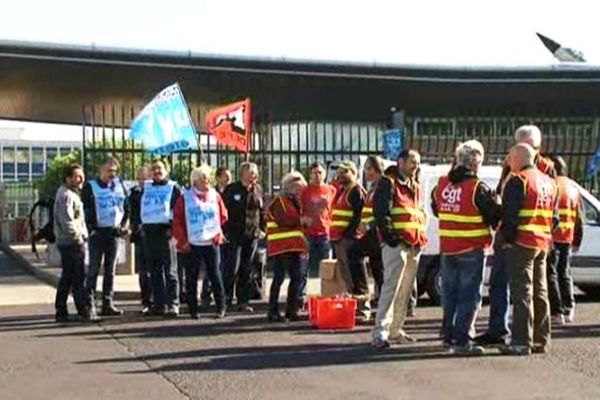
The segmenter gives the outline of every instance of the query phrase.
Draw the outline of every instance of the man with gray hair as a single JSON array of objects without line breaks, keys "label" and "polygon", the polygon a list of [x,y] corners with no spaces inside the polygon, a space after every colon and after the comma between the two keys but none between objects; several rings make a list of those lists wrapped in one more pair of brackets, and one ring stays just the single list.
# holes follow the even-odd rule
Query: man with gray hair
[{"label": "man with gray hair", "polygon": [[[488,332],[475,339],[480,345],[492,345],[503,344],[510,334],[509,323],[509,286],[507,268],[503,248],[503,236],[501,232],[494,238],[494,265],[491,271],[489,296],[490,306],[490,314]],[[553,162],[540,154],[542,135],[540,129],[534,125],[523,125],[516,129],[514,136],[517,144],[527,144],[533,149],[534,155],[533,165],[542,172],[552,178],[556,176]],[[503,188],[510,177],[511,169],[508,156],[504,162],[501,177],[495,192],[499,195],[503,194]]]},{"label": "man with gray hair", "polygon": [[449,348],[452,353],[476,355],[485,353],[483,347],[472,344],[469,333],[481,304],[481,295],[485,250],[489,248],[492,242],[491,230],[496,227],[500,218],[500,208],[491,189],[482,181],[478,179],[477,174],[484,158],[484,148],[478,140],[470,140],[457,146],[455,154],[455,165],[448,175],[440,178],[432,193],[431,205],[433,213],[439,218],[443,304],[443,346]]},{"label": "man with gray hair", "polygon": [[258,168],[256,164],[251,162],[245,162],[240,165],[240,180],[227,186],[223,193],[223,198],[228,212],[229,218],[224,228],[225,236],[229,242],[226,249],[226,264],[224,272],[224,283],[228,306],[232,304],[234,288],[237,284],[237,305],[238,311],[253,312],[249,304],[250,296],[250,277],[252,264],[259,240],[265,237],[266,231],[265,211],[262,188],[258,183]]}]

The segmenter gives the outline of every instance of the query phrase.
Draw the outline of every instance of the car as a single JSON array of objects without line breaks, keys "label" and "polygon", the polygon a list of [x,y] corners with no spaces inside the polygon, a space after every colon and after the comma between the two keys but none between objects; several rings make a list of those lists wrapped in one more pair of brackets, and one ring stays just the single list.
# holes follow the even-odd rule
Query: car
[{"label": "car", "polygon": [[[434,304],[439,304],[441,297],[441,282],[438,225],[438,219],[433,215],[430,204],[431,193],[440,177],[447,174],[451,166],[447,164],[432,165],[428,164],[420,164],[420,179],[424,195],[425,207],[428,219],[427,234],[429,241],[422,253],[417,276],[417,285],[419,295],[427,294]],[[582,244],[578,252],[573,254],[571,261],[572,273],[574,284],[586,294],[596,297],[600,296],[600,246],[595,244],[595,237],[600,237],[600,202],[592,193],[577,184],[582,199],[585,216],[584,234]],[[502,170],[500,166],[481,166],[478,176],[492,188],[496,188],[500,178]],[[486,255],[486,267],[484,271],[484,284],[489,285],[490,268],[493,264],[493,253],[491,248]],[[360,156],[358,170],[361,178],[366,156]],[[396,163],[391,160],[384,160],[385,168]]]}]

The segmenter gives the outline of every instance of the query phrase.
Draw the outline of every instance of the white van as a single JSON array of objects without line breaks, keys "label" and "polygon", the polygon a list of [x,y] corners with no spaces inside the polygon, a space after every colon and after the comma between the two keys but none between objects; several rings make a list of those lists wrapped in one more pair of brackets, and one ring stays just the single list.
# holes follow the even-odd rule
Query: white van
[{"label": "white van", "polygon": [[[583,241],[578,253],[574,254],[571,260],[572,272],[574,284],[587,294],[595,296],[600,296],[600,247],[595,242],[595,237],[600,237],[600,201],[593,196],[590,192],[578,185],[583,201],[586,219]],[[419,294],[427,293],[435,303],[439,302],[441,289],[439,251],[438,219],[432,213],[430,203],[431,193],[439,178],[447,174],[450,168],[450,164],[438,165],[428,165],[422,164],[420,178],[424,195],[426,210],[428,217],[427,234],[429,242],[422,255],[417,278],[418,282]],[[492,188],[496,188],[501,175],[501,166],[483,166],[478,175],[483,180]],[[490,252],[484,275],[485,284],[489,283],[489,273],[493,260],[493,255]],[[360,156],[359,161],[359,173],[361,177],[366,156]],[[394,165],[396,161],[384,160],[385,166]]]}]

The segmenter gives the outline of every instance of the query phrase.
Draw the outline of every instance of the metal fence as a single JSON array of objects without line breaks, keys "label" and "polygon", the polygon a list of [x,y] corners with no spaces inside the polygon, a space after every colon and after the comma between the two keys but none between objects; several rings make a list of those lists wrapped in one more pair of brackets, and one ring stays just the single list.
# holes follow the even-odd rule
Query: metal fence
[{"label": "metal fence", "polygon": [[[588,188],[597,191],[597,177],[586,177],[585,169],[599,144],[599,118],[562,118],[538,116],[529,117],[515,116],[465,116],[423,117],[407,115],[404,122],[405,146],[418,149],[422,155],[424,162],[437,163],[450,163],[455,146],[461,141],[473,138],[482,141],[486,150],[486,164],[500,164],[513,142],[513,134],[517,127],[524,124],[537,124],[544,134],[542,153],[555,153],[565,157],[572,177]],[[311,162],[317,160],[325,162],[333,160],[350,159],[356,162],[360,155],[381,154],[382,148],[381,134],[385,131],[385,123],[330,121],[309,121],[299,118],[293,121],[275,121],[266,114],[254,115],[250,160],[258,164],[263,185],[269,192],[278,185],[283,175],[293,169],[306,173]],[[93,172],[108,152],[121,160],[123,176],[127,179],[134,179],[136,168],[149,161],[151,156],[141,145],[130,140],[128,134],[128,127],[139,108],[129,106],[117,107],[107,107],[100,105],[83,106],[83,160],[87,172]],[[226,166],[236,175],[244,156],[237,152],[219,145],[212,136],[202,131],[199,135],[200,150],[175,154],[168,157],[172,177],[186,184],[191,168],[203,160],[216,167]],[[193,108],[191,112],[197,126],[201,128],[207,109]]]}]

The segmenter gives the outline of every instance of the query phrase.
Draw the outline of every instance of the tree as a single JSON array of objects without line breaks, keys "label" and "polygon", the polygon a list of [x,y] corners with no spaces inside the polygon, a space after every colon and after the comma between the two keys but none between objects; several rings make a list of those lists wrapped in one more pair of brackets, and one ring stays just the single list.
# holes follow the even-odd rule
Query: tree
[{"label": "tree", "polygon": [[53,199],[57,190],[63,182],[63,174],[66,167],[71,164],[76,163],[81,163],[81,153],[79,149],[77,149],[64,156],[59,156],[55,157],[49,166],[43,179],[37,183],[38,192],[41,199]]}]

